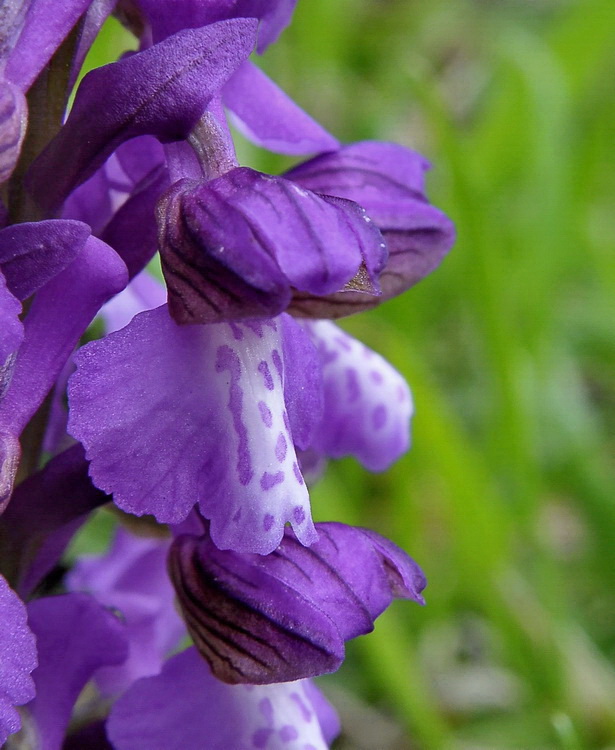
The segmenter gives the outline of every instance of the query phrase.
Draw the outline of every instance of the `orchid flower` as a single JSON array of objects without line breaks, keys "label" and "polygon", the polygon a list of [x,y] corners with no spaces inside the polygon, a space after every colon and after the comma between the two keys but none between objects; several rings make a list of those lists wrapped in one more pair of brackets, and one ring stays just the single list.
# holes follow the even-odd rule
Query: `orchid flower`
[{"label": "orchid flower", "polygon": [[[183,748],[326,748],[340,729],[335,713],[310,679],[340,667],[348,639],[367,633],[395,597],[423,604],[424,576],[414,559],[374,531],[312,519],[308,485],[329,460],[351,455],[372,471],[383,471],[408,449],[413,405],[409,387],[392,366],[332,322],[403,293],[438,265],[454,241],[453,225],[425,196],[426,159],[396,144],[367,141],[343,146],[248,59],[272,45],[290,21],[296,0],[70,0],[8,0],[0,12],[0,175],[5,203],[0,210],[0,608],[5,626],[0,637],[0,743],[22,742],[43,750],[88,746],[124,750]],[[63,556],[76,531],[104,504],[149,531],[143,538],[120,527],[108,552],[78,559],[67,572]],[[66,106],[87,51],[108,15],[114,12],[136,36],[139,49],[86,74]],[[282,175],[266,175],[238,162],[228,122],[262,148],[306,159]],[[145,268],[158,255],[165,285]]]}]

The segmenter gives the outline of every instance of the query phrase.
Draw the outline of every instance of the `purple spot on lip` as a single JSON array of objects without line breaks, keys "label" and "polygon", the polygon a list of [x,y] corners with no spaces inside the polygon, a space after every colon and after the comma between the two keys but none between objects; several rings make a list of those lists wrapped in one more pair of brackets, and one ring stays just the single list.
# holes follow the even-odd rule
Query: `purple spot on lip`
[{"label": "purple spot on lip", "polygon": [[399,384],[397,391],[398,401],[403,402],[406,400],[406,392],[403,386]]},{"label": "purple spot on lip", "polygon": [[293,692],[290,696],[293,701],[297,704],[301,712],[303,718],[306,723],[310,722],[312,718],[312,713],[305,703],[301,696],[297,693]]},{"label": "purple spot on lip", "polygon": [[304,483],[304,479],[297,463],[293,463],[293,471],[296,478],[299,483],[299,484],[303,485]]},{"label": "purple spot on lip", "polygon": [[[258,706],[259,710],[266,720],[270,723],[272,722],[273,718],[274,709],[271,700],[268,698],[263,698],[259,701]],[[269,517],[273,520],[273,516],[266,516],[266,518]]]},{"label": "purple spot on lip", "polygon": [[277,349],[272,350],[272,360],[277,371],[281,382],[282,382],[283,378],[283,363],[279,353]]},{"label": "purple spot on lip", "polygon": [[268,532],[272,527],[274,523],[274,519],[273,515],[269,514],[266,514],[263,519],[263,527],[266,532]]},{"label": "purple spot on lip", "polygon": [[290,725],[284,725],[279,731],[279,735],[280,739],[284,742],[289,742],[298,738],[299,734],[297,730],[294,726]]},{"label": "purple spot on lip", "polygon": [[244,486],[250,483],[253,476],[250,451],[248,445],[248,435],[246,427],[242,420],[243,392],[238,383],[241,377],[241,362],[236,352],[227,345],[218,347],[215,368],[218,373],[228,369],[231,379],[228,406],[232,416],[233,426],[238,439],[237,454],[237,470],[240,482]]},{"label": "purple spot on lip", "polygon": [[265,387],[270,391],[274,390],[274,384],[272,376],[268,365],[266,361],[262,360],[258,366],[258,371],[262,374],[264,382]]},{"label": "purple spot on lip", "polygon": [[283,413],[283,421],[286,428],[290,433],[290,423],[287,412],[285,410]]},{"label": "purple spot on lip", "polygon": [[267,728],[260,728],[253,734],[252,739],[252,746],[258,750],[263,750],[267,746],[270,737],[273,733],[273,729]]},{"label": "purple spot on lip", "polygon": [[287,442],[285,437],[283,433],[279,433],[276,444],[275,449],[275,453],[277,460],[281,463],[285,460],[287,452]]},{"label": "purple spot on lip", "polygon": [[346,368],[346,377],[348,400],[351,403],[357,401],[361,395],[361,391],[357,371],[353,368]]},{"label": "purple spot on lip", "polygon": [[371,371],[370,372],[370,376],[373,382],[377,384],[382,384],[384,380],[384,376],[378,371],[374,370]]},{"label": "purple spot on lip", "polygon": [[352,347],[348,341],[344,338],[341,336],[337,336],[333,339],[338,346],[346,351],[351,351]]},{"label": "purple spot on lip", "polygon": [[260,480],[260,485],[263,490],[268,490],[277,485],[283,482],[285,476],[283,471],[278,471],[277,473],[273,474],[266,472],[263,473]]},{"label": "purple spot on lip", "polygon": [[263,329],[261,321],[251,320],[244,321],[244,325],[248,328],[259,338],[263,338]]},{"label": "purple spot on lip", "polygon": [[260,414],[262,421],[266,427],[271,428],[273,422],[272,415],[271,411],[264,401],[259,401],[258,406]]},{"label": "purple spot on lip", "polygon": [[304,522],[306,516],[304,510],[302,506],[296,506],[293,511],[293,515],[296,523],[299,525]]},{"label": "purple spot on lip", "polygon": [[242,340],[243,338],[243,332],[240,327],[236,324],[231,322],[229,325],[231,329],[233,336],[234,340]]},{"label": "purple spot on lip", "polygon": [[372,422],[374,429],[381,429],[385,424],[387,420],[387,414],[386,407],[382,404],[377,405],[372,412]]},{"label": "purple spot on lip", "polygon": [[326,343],[320,340],[318,347],[319,353],[322,360],[323,366],[337,359],[338,357],[338,352],[333,349],[327,349]]}]

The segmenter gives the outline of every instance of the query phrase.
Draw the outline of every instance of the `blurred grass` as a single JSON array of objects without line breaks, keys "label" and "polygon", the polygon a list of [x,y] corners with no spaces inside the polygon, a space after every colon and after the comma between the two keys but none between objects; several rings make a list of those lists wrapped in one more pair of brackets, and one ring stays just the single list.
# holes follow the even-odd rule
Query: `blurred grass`
[{"label": "blurred grass", "polygon": [[[303,106],[344,141],[371,138],[399,141],[426,154],[433,161],[429,196],[455,220],[460,239],[440,269],[407,294],[376,311],[345,322],[345,327],[392,361],[412,383],[417,408],[413,450],[384,475],[370,476],[350,461],[335,463],[313,493],[315,516],[371,526],[399,543],[420,561],[429,579],[425,609],[398,603],[378,621],[375,633],[350,646],[348,663],[330,680],[394,717],[405,729],[399,748],[538,749],[615,748],[615,499],[614,495],[615,357],[615,95],[615,3],[611,0],[430,0],[300,0],[293,24],[261,64]],[[241,144],[242,162],[267,171],[279,169],[285,161]]]},{"label": "blurred grass", "polygon": [[611,2],[438,2],[315,0],[299,3],[294,22],[263,65],[306,108],[345,140],[372,138],[397,140],[423,152],[434,162],[429,195],[455,219],[460,240],[440,269],[408,294],[373,313],[348,321],[346,327],[389,358],[409,379],[417,401],[413,450],[387,474],[372,478],[348,461],[334,466],[314,494],[317,515],[367,524],[391,536],[421,562],[428,576],[427,607],[421,610],[397,604],[350,653],[361,665],[350,673],[365,698],[395,712],[407,729],[407,746],[423,748],[604,748],[615,744],[615,560],[614,435],[615,409],[613,249],[615,237],[615,5]]}]

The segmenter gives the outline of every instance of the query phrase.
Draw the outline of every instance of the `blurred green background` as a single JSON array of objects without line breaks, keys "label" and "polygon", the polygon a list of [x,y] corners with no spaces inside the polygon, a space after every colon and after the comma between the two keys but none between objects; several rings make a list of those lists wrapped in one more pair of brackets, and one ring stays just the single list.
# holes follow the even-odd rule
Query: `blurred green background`
[{"label": "blurred green background", "polygon": [[[362,750],[615,749],[615,257],[615,0],[299,0],[293,24],[259,63],[310,113],[345,142],[369,138],[397,141],[422,152],[433,162],[428,195],[457,222],[458,242],[443,266],[417,287],[378,310],[344,322],[344,326],[390,360],[410,381],[416,401],[412,451],[384,475],[371,476],[350,460],[334,464],[313,492],[315,518],[367,525],[394,539],[418,560],[428,576],[425,609],[398,601],[378,622],[374,633],[349,644],[347,662],[339,673],[320,681],[341,710],[346,730],[335,748]],[[268,171],[280,171],[288,162],[241,143],[241,162]],[[99,64],[117,55],[117,25],[110,25],[90,61]]]}]

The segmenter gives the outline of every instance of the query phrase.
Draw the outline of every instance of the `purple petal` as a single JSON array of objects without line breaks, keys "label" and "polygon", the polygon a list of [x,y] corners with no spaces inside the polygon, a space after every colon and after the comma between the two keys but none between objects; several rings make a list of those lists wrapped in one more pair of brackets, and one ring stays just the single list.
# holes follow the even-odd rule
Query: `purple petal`
[{"label": "purple petal", "polygon": [[169,557],[169,568],[188,629],[200,653],[208,661],[215,676],[227,683],[265,684],[298,679],[336,670],[344,659],[344,641],[372,631],[374,621],[389,605],[395,596],[424,603],[420,593],[426,583],[418,565],[396,546],[372,532],[335,523],[317,524],[319,540],[309,547],[303,547],[288,531],[276,552],[265,557],[218,550],[208,536],[182,535],[173,542]]},{"label": "purple petal", "polygon": [[0,39],[0,60],[3,66],[22,30],[24,22],[31,0],[9,0],[9,2],[3,2],[0,6],[0,24],[3,33]]},{"label": "purple petal", "polygon": [[299,155],[332,150],[339,148],[339,142],[305,112],[252,62],[247,61],[242,64],[225,85],[223,91],[223,101],[234,115],[233,122],[244,136],[256,144],[274,152],[292,155]]},{"label": "purple petal", "polygon": [[72,262],[80,252],[91,232],[87,225],[77,221],[57,220],[38,221],[12,225],[0,231],[0,264],[10,290],[19,299],[24,300],[37,291]]},{"label": "purple petal", "polygon": [[228,180],[226,176],[210,183],[195,183],[184,180],[174,184],[161,200],[158,210],[162,266],[169,291],[169,306],[174,319],[181,323],[209,323],[232,319],[274,317],[284,310],[290,300],[289,282],[280,269],[270,248],[244,218],[240,209],[229,203],[225,194],[219,194],[218,185],[224,187]]},{"label": "purple petal", "polygon": [[[266,0],[261,0],[260,4],[265,7],[265,11],[260,14],[262,20],[259,32],[257,47],[258,54],[262,54],[269,45],[275,42],[282,31],[289,25],[297,0]],[[243,0],[243,5],[248,7],[252,4],[254,0]]]},{"label": "purple petal", "polygon": [[180,523],[198,501],[204,515],[212,520],[212,534],[218,546],[267,554],[279,544],[285,523],[289,521],[304,544],[315,541],[307,491],[296,466],[293,440],[286,424],[282,330],[279,321],[201,326],[177,326],[169,316],[166,306],[138,315],[127,327],[83,348],[76,356],[77,371],[69,383],[70,420],[69,431],[85,445],[95,484],[114,495],[115,502],[126,511],[140,515],[148,513],[165,523]]},{"label": "purple petal", "polygon": [[111,181],[107,171],[107,167],[110,161],[116,159],[113,154],[106,163],[81,185],[73,191],[64,204],[61,214],[62,218],[82,221],[90,226],[93,234],[98,235],[109,221],[115,208],[112,201],[111,186]]},{"label": "purple petal", "polygon": [[334,741],[341,731],[341,726],[339,717],[336,711],[311,679],[303,682],[306,694],[311,702],[316,713],[320,724],[323,737],[327,745]]},{"label": "purple petal", "polygon": [[304,329],[291,316],[285,315],[281,317],[283,329],[283,355],[286,368],[286,376],[284,386],[284,396],[294,444],[299,448],[305,448],[310,445],[315,431],[321,423],[323,414],[323,389],[322,368],[318,351]]},{"label": "purple petal", "polygon": [[312,190],[353,200],[366,207],[373,201],[415,198],[425,202],[425,173],[430,167],[429,162],[419,154],[397,144],[373,141],[366,141],[344,146],[333,152],[320,155],[298,165],[287,172],[285,176]]},{"label": "purple petal", "polygon": [[166,168],[158,167],[138,184],[128,199],[116,212],[102,234],[102,240],[113,247],[126,264],[130,278],[138,274],[153,257],[157,250],[157,230],[155,218],[155,206],[162,192],[168,187],[169,180]]},{"label": "purple petal", "polygon": [[[149,49],[92,71],[82,81],[67,122],[35,162],[30,173],[30,189],[42,207],[48,210],[56,209],[72,189],[89,177],[120,144],[136,136],[150,134],[168,142],[186,138],[214,95],[251,51],[256,31],[254,19],[233,19],[200,29],[182,31]],[[94,110],[98,117],[91,118]]]},{"label": "purple petal", "polygon": [[36,697],[26,708],[36,728],[41,750],[60,750],[74,704],[85,685],[100,667],[121,663],[127,657],[127,645],[123,625],[115,615],[103,608],[90,597],[83,594],[69,594],[32,601],[28,606],[29,624],[37,639],[39,665],[33,675],[36,686]]},{"label": "purple petal", "polygon": [[282,178],[271,177],[247,168],[237,168],[206,184],[184,180],[174,185],[161,202],[159,210],[161,257],[169,293],[171,314],[179,323],[216,322],[222,319],[273,316],[286,307],[291,287],[319,295],[337,291],[354,282],[356,275],[367,268],[367,289],[377,294],[377,274],[386,261],[386,252],[379,232],[368,222],[362,209],[352,202],[318,196]]},{"label": "purple petal", "polygon": [[159,168],[164,166],[164,154],[162,145],[152,136],[140,136],[122,144],[92,176],[72,192],[64,205],[62,213],[63,218],[77,219],[90,225],[94,234],[99,235],[109,222],[113,215],[131,195],[135,191],[140,191],[146,187],[155,175],[159,174]]},{"label": "purple petal", "polygon": [[372,142],[363,142],[341,148],[337,151],[321,155],[290,170],[285,176],[308,189],[355,201],[363,206],[385,238],[389,252],[389,260],[380,278],[383,294],[382,298],[378,299],[352,293],[333,295],[325,300],[308,299],[305,294],[298,297],[295,309],[305,315],[325,317],[338,317],[372,306],[403,292],[433,270],[442,260],[454,242],[454,227],[447,217],[428,203],[424,193],[424,173],[429,167],[428,162],[418,154],[395,144]]},{"label": "purple petal", "polygon": [[195,746],[195,738],[207,738],[207,750],[283,748],[289,750],[327,750],[307,681],[267,686],[225,685],[214,678],[195,650],[191,648],[168,661],[160,676],[137,681],[115,705],[107,725],[109,738],[117,750],[184,750]]},{"label": "purple petal", "polygon": [[170,5],[167,0],[139,0],[139,5],[152,29],[153,41],[159,41],[185,28],[194,28],[209,25],[221,20],[243,17],[260,19],[257,51],[262,54],[266,47],[275,41],[281,32],[289,23],[297,0],[215,0],[192,0]]},{"label": "purple petal", "polygon": [[143,271],[135,277],[127,287],[103,306],[100,312],[105,324],[106,333],[110,333],[125,327],[138,313],[161,306],[166,302],[166,290],[164,286],[150,275],[147,271]]},{"label": "purple petal", "polygon": [[157,167],[163,166],[165,161],[164,146],[153,136],[144,135],[123,143],[117,150],[115,154],[122,169],[133,185],[136,185],[149,175]]},{"label": "purple petal", "polygon": [[108,696],[125,690],[135,679],[159,673],[167,653],[177,646],[185,632],[185,626],[175,608],[174,591],[167,574],[166,561],[170,539],[136,537],[119,528],[112,549],[106,555],[79,559],[66,580],[69,590],[89,592],[104,606],[121,612],[129,644],[129,654],[123,665],[101,669],[96,678],[99,688]]},{"label": "purple petal", "polygon": [[4,395],[12,374],[12,362],[7,362],[8,357],[19,348],[24,336],[23,325],[19,317],[22,307],[20,301],[8,290],[4,275],[0,272],[0,398]]},{"label": "purple petal", "polygon": [[21,146],[26,132],[28,116],[27,103],[23,94],[20,89],[9,81],[0,80],[0,183],[4,182],[9,179],[20,155]]},{"label": "purple petal", "polygon": [[304,324],[320,354],[324,381],[324,418],[312,441],[311,447],[317,452],[334,458],[352,454],[371,471],[383,471],[409,448],[409,424],[413,409],[411,394],[405,381],[397,371],[384,359],[329,321],[311,321]]},{"label": "purple petal", "polygon": [[127,280],[125,266],[114,251],[98,239],[90,237],[77,257],[68,267],[49,282],[36,295],[25,322],[25,338],[18,352],[11,383],[0,405],[0,424],[12,434],[19,435],[52,386],[79,339],[104,302],[124,287]]},{"label": "purple petal", "polygon": [[89,5],[92,0],[63,0],[59,3],[55,0],[37,0],[28,4],[28,9],[21,33],[8,58],[5,72],[5,76],[24,91],[28,89]]},{"label": "purple petal", "polygon": [[82,446],[75,445],[49,461],[43,469],[31,475],[16,488],[12,501],[0,519],[0,557],[10,569],[11,579],[17,582],[17,590],[26,598],[58,561],[75,530],[75,522],[81,523],[93,509],[111,499],[93,486],[88,475],[88,467]]},{"label": "purple petal", "polygon": [[83,17],[79,30],[79,37],[76,49],[73,56],[70,79],[68,85],[71,90],[75,83],[82,65],[89,50],[100,30],[115,6],[117,0],[89,0],[89,6]]},{"label": "purple petal", "polygon": [[0,638],[0,746],[4,743],[9,735],[19,730],[21,726],[21,718],[14,706],[28,703],[34,696],[34,684],[30,675],[37,665],[35,639],[27,624],[27,615],[25,605],[9,587],[4,578],[0,575],[0,620],[2,627]]}]

